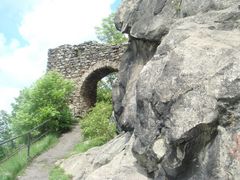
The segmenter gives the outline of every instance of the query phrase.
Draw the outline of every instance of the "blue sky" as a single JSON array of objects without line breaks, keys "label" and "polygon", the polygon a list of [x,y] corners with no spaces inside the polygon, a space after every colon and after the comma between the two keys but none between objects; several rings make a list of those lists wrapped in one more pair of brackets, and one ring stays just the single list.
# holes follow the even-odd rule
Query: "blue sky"
[{"label": "blue sky", "polygon": [[18,96],[20,90],[32,84],[38,78],[45,73],[47,58],[47,52],[49,48],[53,48],[63,44],[78,44],[90,40],[96,40],[95,29],[93,28],[101,23],[101,19],[107,16],[112,12],[116,10],[119,5],[121,0],[52,0],[1,0],[0,3],[0,109],[3,109],[9,112],[11,108],[10,104],[14,101],[14,97]]},{"label": "blue sky", "polygon": [[0,32],[4,34],[7,41],[6,43],[11,43],[8,41],[14,38],[14,39],[18,39],[22,46],[25,42],[24,40],[21,36],[18,31],[18,27],[19,27],[23,16],[26,11],[30,9],[33,4],[34,0],[32,3],[21,3],[20,1],[14,0],[1,0],[0,7],[0,14],[1,12],[0,20],[1,24],[0,28]]}]

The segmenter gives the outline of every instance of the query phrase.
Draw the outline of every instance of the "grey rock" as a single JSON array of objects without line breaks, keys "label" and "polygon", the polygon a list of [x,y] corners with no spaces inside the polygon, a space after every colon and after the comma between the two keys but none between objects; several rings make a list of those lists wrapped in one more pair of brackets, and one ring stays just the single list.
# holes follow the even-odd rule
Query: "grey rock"
[{"label": "grey rock", "polygon": [[130,41],[131,42],[126,52],[121,59],[120,68],[118,74],[118,82],[113,89],[113,101],[115,116],[118,121],[118,128],[123,131],[133,131],[133,125],[135,121],[136,117],[136,95],[135,88],[138,75],[143,67],[147,63],[148,59],[152,57],[158,45],[158,42],[154,43],[154,42],[147,41],[143,42],[132,37]]},{"label": "grey rock", "polygon": [[117,28],[122,31],[129,34],[130,40],[127,52],[123,55],[119,73],[119,81],[114,90],[114,109],[118,125],[123,130],[133,132],[136,138],[133,144],[132,150],[137,162],[147,170],[149,176],[156,179],[239,179],[240,159],[240,123],[239,119],[240,105],[240,14],[239,6],[240,1],[232,0],[222,1],[206,0],[190,1],[186,0],[178,1],[164,1],[130,0],[123,2],[115,19]]},{"label": "grey rock", "polygon": [[56,165],[57,165],[64,169],[66,173],[72,176],[74,180],[80,179],[82,180],[86,179],[87,180],[101,180],[105,179],[120,180],[124,179],[135,180],[135,179],[142,180],[148,180],[147,174],[145,170],[136,163],[136,159],[133,156],[131,150],[134,138],[130,133],[126,133],[118,136],[113,140],[103,146],[94,148],[85,153],[80,154],[72,156],[64,160],[59,161]]},{"label": "grey rock", "polygon": [[160,41],[162,37],[167,33],[170,27],[177,19],[195,15],[200,13],[204,13],[213,10],[220,10],[225,9],[230,6],[234,4],[236,5],[239,4],[239,0],[184,0],[150,0],[152,1],[144,0],[123,0],[122,4],[118,10],[115,19],[116,28],[125,33],[127,33],[131,36],[140,39],[144,39],[153,41]]}]

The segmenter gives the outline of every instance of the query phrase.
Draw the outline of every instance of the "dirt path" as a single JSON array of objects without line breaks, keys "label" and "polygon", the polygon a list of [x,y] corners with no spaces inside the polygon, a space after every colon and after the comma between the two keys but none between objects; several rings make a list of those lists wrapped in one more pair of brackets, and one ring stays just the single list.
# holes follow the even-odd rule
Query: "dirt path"
[{"label": "dirt path", "polygon": [[18,180],[48,180],[48,178],[50,170],[54,167],[54,163],[58,160],[63,158],[71,151],[75,144],[79,142],[81,136],[80,133],[80,127],[76,126],[72,131],[64,134],[59,138],[59,142],[52,148],[42,154],[33,160],[32,162],[27,168],[22,176],[18,177]]}]

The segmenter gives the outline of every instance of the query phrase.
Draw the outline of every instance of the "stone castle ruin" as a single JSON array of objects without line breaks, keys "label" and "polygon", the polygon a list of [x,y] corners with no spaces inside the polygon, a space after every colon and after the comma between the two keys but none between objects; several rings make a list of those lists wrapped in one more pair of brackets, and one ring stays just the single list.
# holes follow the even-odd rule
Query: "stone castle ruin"
[{"label": "stone castle ruin", "polygon": [[97,82],[109,74],[115,72],[119,71],[120,58],[125,50],[125,45],[119,46],[117,45],[115,46],[100,44],[96,42],[87,42],[77,45],[63,45],[58,47],[54,49],[50,49],[48,53],[48,57],[47,70],[55,70],[63,75],[65,78],[73,80],[76,86],[76,88],[70,104],[75,116],[82,116],[89,108],[95,104],[96,98]]}]

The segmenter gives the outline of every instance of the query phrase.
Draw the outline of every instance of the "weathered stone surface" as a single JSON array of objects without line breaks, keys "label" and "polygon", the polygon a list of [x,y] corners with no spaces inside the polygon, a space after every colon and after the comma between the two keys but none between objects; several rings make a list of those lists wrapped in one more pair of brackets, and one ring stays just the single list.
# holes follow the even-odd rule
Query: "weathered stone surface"
[{"label": "weathered stone surface", "polygon": [[121,31],[129,34],[130,36],[141,39],[159,41],[163,35],[167,33],[172,23],[174,23],[176,19],[195,15],[198,13],[202,13],[207,12],[213,10],[219,10],[224,9],[234,4],[239,3],[239,0],[177,0],[150,0],[152,1],[144,0],[123,0],[122,4],[118,10],[117,15],[115,19],[116,27]]},{"label": "weathered stone surface", "polygon": [[126,131],[133,131],[133,124],[136,118],[136,93],[135,89],[137,78],[138,80],[138,75],[148,60],[153,56],[153,52],[155,52],[158,43],[148,42],[147,41],[143,42],[139,40],[132,38],[131,44],[129,46],[126,52],[122,58],[122,60],[118,74],[119,83],[113,89],[113,101],[115,113],[115,116],[118,121],[118,125],[119,129]]},{"label": "weathered stone surface", "polygon": [[131,150],[134,139],[129,132],[118,136],[113,140],[103,146],[94,148],[85,153],[72,156],[66,160],[60,161],[56,163],[62,168],[69,174],[73,176],[73,180],[77,179],[96,180],[110,179],[115,180],[129,179],[148,180],[147,175],[143,168],[137,165],[136,160],[133,156]]},{"label": "weathered stone surface", "polygon": [[63,45],[58,47],[54,49],[50,49],[48,53],[48,59],[47,70],[55,70],[59,72],[67,78],[73,80],[76,86],[76,89],[72,97],[70,106],[75,116],[82,116],[89,108],[95,104],[96,100],[96,96],[97,82],[104,77],[113,72],[118,71],[119,67],[120,59],[122,55],[126,48],[125,45],[114,46],[108,45],[100,44],[96,42],[87,42],[77,45]]},{"label": "weathered stone surface", "polygon": [[[129,34],[130,38],[129,47],[120,66],[118,87],[114,90],[115,112],[119,126],[124,130],[134,131],[136,138],[132,150],[139,164],[147,169],[148,175],[155,179],[240,179],[240,157],[240,115],[240,21],[240,1],[233,0],[219,1],[202,0],[194,1],[164,1],[130,0],[123,2],[115,20],[118,29]],[[178,2],[178,6],[172,5]]]}]

